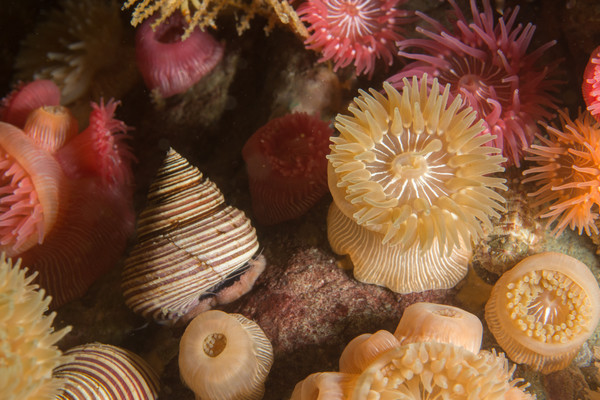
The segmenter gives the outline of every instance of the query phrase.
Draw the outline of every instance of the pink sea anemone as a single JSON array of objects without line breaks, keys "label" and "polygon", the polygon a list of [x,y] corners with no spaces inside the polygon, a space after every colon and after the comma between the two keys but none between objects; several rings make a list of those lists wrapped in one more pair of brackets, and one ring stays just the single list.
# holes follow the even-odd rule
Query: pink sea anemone
[{"label": "pink sea anemone", "polygon": [[129,137],[126,133],[130,128],[122,121],[114,117],[115,111],[120,102],[112,99],[105,104],[102,100],[100,104],[92,103],[92,111],[89,118],[89,125],[85,130],[70,141],[58,153],[58,158],[63,168],[71,177],[98,176],[104,184],[109,185],[130,186],[132,179],[131,163],[135,158],[125,140]]},{"label": "pink sea anemone", "polygon": [[329,152],[329,138],[333,133],[333,129],[317,117],[304,113],[293,113],[272,120],[255,132],[245,144],[242,154],[247,166],[254,215],[258,221],[264,224],[274,224],[301,216],[321,198],[328,191],[327,178],[327,161],[326,156]]},{"label": "pink sea anemone", "polygon": [[297,9],[300,19],[308,25],[309,36],[305,43],[307,48],[323,52],[319,62],[334,60],[334,71],[354,63],[357,74],[364,74],[373,75],[376,59],[381,58],[389,65],[393,64],[395,48],[394,42],[402,38],[400,34],[403,18],[409,15],[408,11],[397,10],[397,5],[405,0],[308,0]]},{"label": "pink sea anemone", "polygon": [[[483,1],[484,12],[479,12],[475,0],[470,0],[473,22],[469,23],[454,0],[448,0],[452,7],[455,20],[453,30],[448,30],[437,21],[419,12],[416,14],[432,26],[431,30],[416,28],[428,38],[398,41],[399,55],[416,60],[388,80],[397,88],[402,86],[402,78],[427,73],[431,81],[435,76],[441,84],[451,83],[453,95],[461,94],[466,101],[485,121],[486,130],[497,137],[491,144],[500,149],[508,159],[507,163],[519,166],[525,149],[529,147],[535,134],[539,132],[537,123],[551,117],[557,101],[553,94],[557,89],[557,81],[550,78],[557,64],[543,65],[538,62],[542,54],[556,42],[551,41],[531,52],[527,51],[536,27],[530,23],[525,26],[516,23],[518,8],[506,11],[495,25],[493,11],[488,0]],[[406,52],[412,47],[415,52]]]},{"label": "pink sea anemone", "polygon": [[56,106],[60,104],[60,90],[54,82],[49,80],[35,80],[30,82],[17,84],[11,93],[2,99],[0,106],[0,120],[1,120],[22,129],[30,112],[37,108],[44,106]]},{"label": "pink sea anemone", "polygon": [[124,141],[127,125],[113,117],[118,102],[94,104],[88,128],[79,134],[76,122],[67,108],[59,105],[46,105],[46,101],[53,103],[57,99],[51,95],[56,85],[47,86],[44,80],[34,85],[23,85],[6,100],[2,119],[20,121],[26,118],[23,129],[6,122],[0,122],[0,249],[9,255],[21,257],[33,271],[38,271],[37,283],[53,297],[53,306],[57,307],[84,294],[93,281],[112,267],[123,253],[127,239],[134,229],[130,164],[133,158]]},{"label": "pink sea anemone", "polygon": [[153,30],[152,25],[156,18],[150,18],[141,25],[136,34],[136,54],[137,64],[146,85],[150,90],[157,91],[161,97],[165,98],[184,92],[196,83],[216,66],[222,58],[224,51],[224,46],[218,42],[208,33],[196,28],[186,39],[182,40],[187,24],[181,14],[177,12],[170,16]]},{"label": "pink sea anemone", "polygon": [[592,53],[590,57],[583,76],[582,92],[587,108],[590,113],[596,120],[600,122],[600,45]]}]

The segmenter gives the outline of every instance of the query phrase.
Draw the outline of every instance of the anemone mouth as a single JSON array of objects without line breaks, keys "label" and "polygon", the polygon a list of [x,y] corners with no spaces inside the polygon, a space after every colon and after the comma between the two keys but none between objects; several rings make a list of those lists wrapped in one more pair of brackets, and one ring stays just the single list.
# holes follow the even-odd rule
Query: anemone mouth
[{"label": "anemone mouth", "polygon": [[[323,179],[325,175],[326,161],[326,156],[328,149],[329,138],[333,131],[324,121],[305,113],[293,113],[272,120],[257,131],[260,151],[269,162],[269,168],[283,177],[288,178],[304,177],[308,179]],[[251,152],[247,149],[246,153]]]},{"label": "anemone mouth", "polygon": [[584,326],[592,319],[592,308],[587,295],[580,285],[561,272],[549,270],[541,270],[530,272],[508,284],[508,290],[507,297],[511,300],[507,303],[514,329],[520,331],[533,340],[543,343],[564,344],[585,332]]},{"label": "anemone mouth", "polygon": [[437,236],[440,248],[450,250],[470,243],[471,238],[481,235],[481,223],[490,226],[489,216],[497,216],[504,200],[494,189],[506,190],[503,179],[485,176],[490,173],[502,171],[501,162],[506,161],[498,154],[498,149],[483,146],[494,137],[483,133],[483,123],[469,107],[465,109],[459,95],[449,104],[449,84],[442,92],[435,78],[429,90],[425,74],[420,81],[414,76],[412,84],[405,78],[402,94],[387,83],[383,83],[386,96],[372,89],[370,95],[362,90],[349,109],[353,116],[337,115],[336,124],[341,136],[332,138],[331,153],[328,157],[331,166],[329,184],[335,202],[345,214],[367,229],[383,234],[383,242],[408,248],[417,242],[427,251]]}]

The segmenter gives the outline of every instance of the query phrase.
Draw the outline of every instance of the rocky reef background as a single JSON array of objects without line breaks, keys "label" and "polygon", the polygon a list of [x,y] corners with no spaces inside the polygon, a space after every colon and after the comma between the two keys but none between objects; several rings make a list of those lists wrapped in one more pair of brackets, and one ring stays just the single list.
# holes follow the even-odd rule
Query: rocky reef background
[{"label": "rocky reef background", "polygon": [[[483,308],[494,277],[477,268],[478,258],[474,259],[474,269],[456,288],[405,295],[396,294],[384,288],[360,283],[353,279],[351,270],[340,268],[343,261],[330,250],[326,234],[326,216],[331,197],[327,195],[302,218],[270,227],[255,224],[260,242],[260,252],[267,258],[267,268],[250,293],[221,309],[242,314],[259,324],[273,344],[276,359],[266,384],[265,400],[288,398],[295,384],[310,373],[337,369],[337,362],[344,345],[357,335],[382,329],[393,330],[406,306],[418,301],[445,303],[464,308],[483,319]],[[287,111],[290,102],[302,97],[319,55],[305,49],[300,39],[284,28],[278,26],[266,37],[261,18],[254,19],[249,30],[238,37],[232,15],[218,19],[219,30],[213,33],[227,45],[224,59],[214,71],[186,93],[167,99],[158,110],[140,78],[123,100],[117,116],[134,128],[132,146],[138,161],[134,166],[136,211],[142,210],[149,185],[167,149],[172,146],[218,185],[230,204],[243,210],[252,218],[247,177],[240,151],[246,140],[261,125]],[[94,341],[122,346],[144,356],[161,374],[161,399],[194,399],[193,393],[180,382],[177,367],[177,346],[184,327],[169,328],[146,322],[126,308],[120,290],[121,264],[93,286],[85,297],[59,308],[55,324],[59,327],[72,324],[73,329],[60,344],[63,349]],[[572,113],[583,106],[580,93],[581,75],[591,51],[600,44],[600,4],[595,0],[541,0],[537,1],[506,1],[505,7],[520,6],[519,21],[537,24],[532,48],[554,39],[559,42],[544,57],[564,59],[561,68],[567,83],[559,96]],[[519,365],[516,374],[532,384],[530,390],[541,400],[564,400],[586,398],[586,390],[598,390],[600,379],[597,366],[599,335],[597,331],[568,369],[543,376]],[[13,66],[20,42],[32,29],[44,12],[59,3],[51,0],[9,0],[0,5],[0,89],[7,94],[13,79]],[[557,241],[541,227],[538,249],[566,252],[586,263],[598,278],[600,264],[592,240],[567,230]],[[380,67],[372,80],[352,77],[351,71],[341,70],[335,92],[323,106],[331,115],[344,110],[358,88],[378,87],[388,74]],[[442,14],[445,4],[432,0],[410,0],[406,7],[421,10],[433,16]],[[484,332],[483,349],[498,348],[487,328]],[[133,32],[127,12],[122,12],[123,23]],[[325,65],[322,74],[332,73]],[[534,219],[533,211],[523,217]]]}]

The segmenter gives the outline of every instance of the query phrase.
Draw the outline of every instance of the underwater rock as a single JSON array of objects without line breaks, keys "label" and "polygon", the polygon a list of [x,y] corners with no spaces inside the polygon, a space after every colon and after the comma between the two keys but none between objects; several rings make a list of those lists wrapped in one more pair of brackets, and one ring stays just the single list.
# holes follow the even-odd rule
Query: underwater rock
[{"label": "underwater rock", "polygon": [[351,273],[338,267],[334,257],[315,248],[303,248],[293,253],[284,269],[270,264],[257,282],[251,295],[227,308],[228,312],[240,313],[258,323],[274,346],[275,362],[267,381],[265,399],[282,399],[290,395],[295,383],[310,373],[328,369],[336,369],[339,355],[346,344],[358,334],[384,329],[393,330],[404,309],[411,304],[422,301],[448,304],[453,290],[428,291],[406,295],[396,294],[385,288],[361,283],[352,278]]}]

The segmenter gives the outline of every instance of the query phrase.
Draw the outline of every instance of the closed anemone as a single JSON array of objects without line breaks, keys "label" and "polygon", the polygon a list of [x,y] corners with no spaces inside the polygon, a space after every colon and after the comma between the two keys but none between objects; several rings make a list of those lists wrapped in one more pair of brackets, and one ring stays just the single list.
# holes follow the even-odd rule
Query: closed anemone
[{"label": "closed anemone", "polygon": [[225,400],[230,399],[261,399],[264,392],[264,383],[273,362],[273,352],[271,344],[264,333],[256,323],[239,314],[228,314],[222,311],[212,310],[200,314],[190,322],[180,341],[179,364],[182,381],[195,392],[197,399]]},{"label": "closed anemone", "polygon": [[495,285],[485,309],[485,317],[490,330],[499,344],[511,360],[521,364],[526,364],[543,373],[549,373],[567,367],[582,345],[593,333],[600,319],[600,289],[594,276],[585,264],[567,255],[553,252],[545,252],[526,258],[502,276]]},{"label": "closed anemone", "polygon": [[509,368],[507,359],[502,355],[479,349],[482,330],[480,320],[474,315],[455,307],[426,303],[416,303],[406,309],[394,335],[384,330],[358,336],[347,345],[340,358],[340,372],[314,373],[296,385],[291,400],[345,399],[349,400],[380,399],[474,399],[497,400],[519,399],[523,400],[536,398],[523,391],[520,379],[512,379],[514,368]]}]

